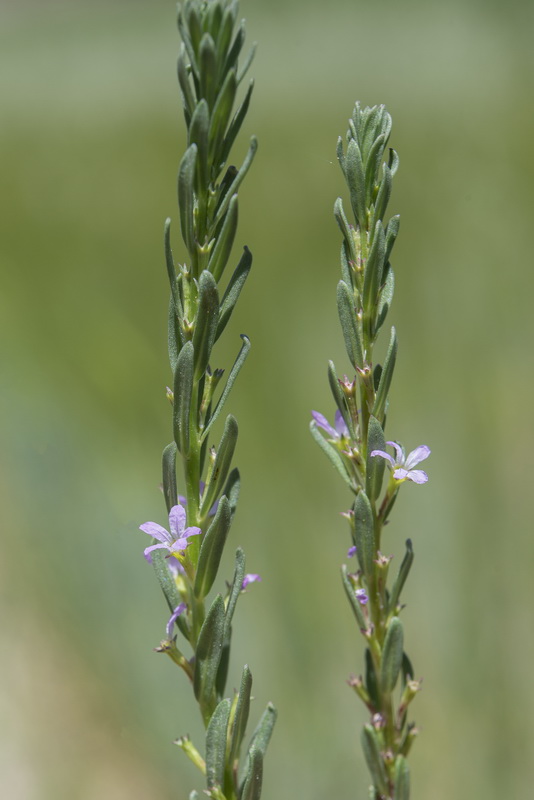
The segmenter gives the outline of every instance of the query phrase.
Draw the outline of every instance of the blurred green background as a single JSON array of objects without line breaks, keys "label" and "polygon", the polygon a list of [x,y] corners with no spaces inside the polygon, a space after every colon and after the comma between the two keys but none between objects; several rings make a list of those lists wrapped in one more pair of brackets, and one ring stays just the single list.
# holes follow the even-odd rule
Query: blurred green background
[{"label": "blurred green background", "polygon": [[[241,192],[240,244],[248,244],[256,257],[249,283],[219,350],[220,366],[230,366],[243,330],[252,338],[253,350],[229,403],[241,429],[237,461],[244,477],[240,505],[223,575],[230,575],[232,550],[240,543],[247,552],[249,570],[264,576],[238,604],[230,688],[246,660],[254,673],[255,719],[270,699],[281,712],[266,767],[264,798],[364,798],[368,780],[358,741],[364,712],[344,680],[361,669],[362,647],[341,587],[338,570],[348,545],[347,526],[337,513],[349,506],[349,496],[307,432],[310,408],[333,414],[325,370],[328,357],[348,369],[335,309],[340,237],[332,215],[333,201],[344,188],[334,149],[357,97],[365,104],[386,103],[395,121],[391,142],[402,159],[389,210],[403,218],[394,259],[398,285],[390,319],[398,328],[400,347],[388,432],[411,448],[423,442],[432,447],[427,487],[405,486],[384,548],[399,562],[406,536],[414,538],[416,562],[406,593],[407,649],[425,686],[413,709],[421,734],[412,754],[413,798],[489,800],[530,796],[533,772],[534,549],[530,505],[534,403],[531,247],[533,6],[524,2],[284,2],[242,1],[250,41],[260,41],[252,72],[257,82],[246,134],[257,133],[261,149]],[[2,206],[0,216],[1,452],[1,539],[0,794],[15,800],[184,800],[201,779],[171,740],[187,732],[202,746],[201,727],[187,682],[169,660],[152,652],[165,631],[166,607],[142,553],[141,522],[166,518],[159,489],[160,453],[170,437],[166,343],[167,286],[162,251],[162,223],[168,214],[176,220],[175,176],[185,141],[174,68],[178,42],[172,0],[60,3],[3,3],[0,29]]]}]

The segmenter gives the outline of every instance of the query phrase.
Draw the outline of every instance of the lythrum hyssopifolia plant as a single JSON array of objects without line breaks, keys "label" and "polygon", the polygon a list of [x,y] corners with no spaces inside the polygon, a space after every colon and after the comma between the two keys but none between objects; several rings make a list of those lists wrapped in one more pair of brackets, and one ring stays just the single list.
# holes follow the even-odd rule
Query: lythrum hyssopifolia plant
[{"label": "lythrum hyssopifolia plant", "polygon": [[336,409],[333,426],[321,413],[314,412],[310,430],[353,494],[352,506],[344,515],[349,523],[352,543],[347,555],[356,559],[354,571],[342,566],[343,585],[365,643],[364,676],[351,678],[349,683],[369,711],[369,720],[362,730],[362,747],[372,780],[370,800],[409,800],[409,772],[407,757],[417,731],[408,720],[408,708],[420,686],[404,647],[401,594],[414,558],[411,539],[406,541],[406,552],[393,582],[387,583],[391,558],[383,533],[401,486],[407,482],[422,484],[428,480],[425,472],[415,467],[431,453],[427,446],[419,446],[407,455],[397,440],[384,440],[390,390],[397,354],[397,336],[392,327],[383,364],[375,363],[374,347],[386,319],[393,296],[394,280],[390,257],[399,229],[399,216],[384,219],[399,158],[390,148],[386,164],[384,158],[392,121],[384,106],[362,109],[357,102],[349,125],[345,148],[340,136],[336,153],[348,187],[354,223],[349,222],[339,197],[333,211],[342,234],[341,277],[337,289],[337,307],[348,357],[355,374],[339,378],[333,363],[329,362],[328,377]]},{"label": "lythrum hyssopifolia plant", "polygon": [[[212,600],[207,600],[218,577],[219,566],[236,509],[240,484],[239,471],[231,466],[238,435],[237,423],[233,415],[226,416],[219,442],[214,447],[215,427],[251,345],[244,335],[239,353],[224,382],[223,370],[214,366],[214,346],[226,327],[251,268],[252,256],[247,247],[221,290],[236,234],[238,215],[238,190],[257,151],[254,137],[240,169],[230,164],[230,153],[249,106],[253,82],[244,90],[235,110],[239,90],[252,58],[252,50],[242,67],[237,66],[245,38],[244,23],[237,26],[238,0],[186,0],[177,18],[182,41],[178,62],[178,77],[187,132],[187,148],[179,165],[178,198],[182,243],[179,263],[175,263],[170,247],[170,219],[165,224],[165,256],[170,289],[168,340],[172,380],[166,394],[172,406],[173,441],[163,451],[163,489],[169,523],[146,522],[139,527],[154,540],[145,550],[145,557],[153,566],[169,608],[166,634],[158,649],[183,670],[192,687],[206,731],[205,755],[201,755],[187,735],[176,741],[206,777],[206,795],[217,800],[258,800],[261,794],[263,759],[277,715],[269,703],[244,751],[243,746],[250,706],[252,677],[247,665],[243,668],[239,690],[230,699],[225,695],[234,612],[239,598],[247,586],[260,576],[246,573],[243,549],[237,548],[233,577]],[[194,790],[190,798],[200,797]]]}]

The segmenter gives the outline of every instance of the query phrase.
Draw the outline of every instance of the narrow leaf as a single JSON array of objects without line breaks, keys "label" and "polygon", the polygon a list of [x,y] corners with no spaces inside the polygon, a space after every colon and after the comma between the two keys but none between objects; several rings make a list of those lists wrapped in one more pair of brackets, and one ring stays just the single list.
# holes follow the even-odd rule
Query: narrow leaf
[{"label": "narrow leaf", "polygon": [[201,96],[206,99],[210,109],[212,109],[214,104],[217,88],[217,60],[215,46],[213,39],[210,34],[204,33],[200,43],[198,63],[199,65],[199,72]]},{"label": "narrow leaf", "polygon": [[387,783],[387,774],[385,766],[380,750],[380,744],[377,733],[371,725],[366,724],[362,732],[362,746],[364,754],[373,782],[376,791],[381,795],[388,796]]},{"label": "narrow leaf", "polygon": [[314,420],[310,421],[310,431],[313,438],[325,453],[329,459],[341,476],[347,485],[352,491],[356,491],[357,488],[346,467],[340,454],[335,447],[330,444],[319,431]]},{"label": "narrow leaf", "polygon": [[382,424],[387,410],[388,396],[394,369],[397,351],[397,340],[395,328],[392,326],[390,341],[382,371],[374,405],[372,411],[373,414]]},{"label": "narrow leaf", "polygon": [[185,243],[190,254],[194,254],[195,248],[194,217],[195,196],[194,198],[194,180],[196,164],[197,150],[197,146],[193,143],[185,152],[180,164],[178,176],[178,199],[180,215],[180,220],[182,236]]},{"label": "narrow leaf", "polygon": [[208,789],[218,786],[222,786],[224,781],[225,761],[228,727],[231,704],[229,699],[225,698],[217,705],[208,725],[206,736],[206,776]]},{"label": "narrow leaf", "polygon": [[411,568],[414,558],[414,554],[411,539],[406,539],[406,551],[393,586],[388,604],[390,612],[396,612],[397,607],[401,593]]},{"label": "narrow leaf", "polygon": [[354,438],[354,428],[352,419],[347,407],[344,394],[340,386],[333,361],[329,361],[328,366],[328,375],[329,385],[336,405],[342,416],[352,438]]},{"label": "narrow leaf", "polygon": [[216,158],[220,152],[222,141],[230,119],[235,99],[237,88],[237,82],[235,69],[231,69],[227,74],[222,87],[219,92],[212,112],[209,130],[210,156],[210,162],[215,164],[217,171],[219,170],[220,158]]},{"label": "narrow leaf", "polygon": [[195,597],[204,598],[209,592],[215,580],[224,548],[231,521],[230,505],[226,497],[222,495],[215,515],[202,541],[194,587]]},{"label": "narrow leaf", "polygon": [[376,450],[380,450],[384,451],[386,447],[384,433],[380,424],[372,414],[369,419],[367,449],[366,476],[366,493],[372,504],[380,496],[385,466],[385,459],[378,457],[371,457],[370,453]]},{"label": "narrow leaf", "polygon": [[230,628],[238,598],[242,590],[242,586],[245,573],[245,556],[242,548],[237,548],[235,559],[235,566],[233,579],[227,603],[225,623],[225,635],[229,634]]},{"label": "narrow leaf", "polygon": [[371,653],[369,648],[366,648],[365,655],[365,685],[368,693],[375,708],[380,708],[379,697],[378,683],[377,681],[375,669]]},{"label": "narrow leaf", "polygon": [[238,197],[235,193],[231,199],[221,229],[218,234],[208,262],[208,268],[213,275],[216,282],[218,282],[222,276],[227,263],[234,243],[238,220]]},{"label": "narrow leaf", "polygon": [[252,684],[252,676],[247,664],[243,669],[240,688],[237,700],[231,735],[228,763],[232,769],[236,761],[238,761],[240,749],[246,730],[248,720],[250,705],[250,696]]},{"label": "narrow leaf", "polygon": [[241,334],[241,339],[244,341],[228,377],[227,381],[215,408],[203,432],[202,436],[204,440],[221,412],[233,385],[246,359],[250,350],[250,341],[246,335]]},{"label": "narrow leaf", "polygon": [[228,415],[225,424],[219,447],[216,454],[211,474],[204,491],[200,512],[202,517],[206,516],[221,490],[228,476],[238,436],[238,427],[237,422],[232,415]]},{"label": "narrow leaf", "polygon": [[220,593],[214,600],[203,623],[196,648],[194,677],[193,681],[195,696],[201,707],[204,720],[208,721],[216,705],[215,684],[222,650],[225,619],[224,603]]},{"label": "narrow leaf", "polygon": [[355,217],[359,226],[364,228],[366,219],[365,196],[365,176],[361,153],[356,140],[352,139],[347,146],[345,161],[345,175],[349,190],[352,209]]},{"label": "narrow leaf", "polygon": [[393,617],[388,624],[382,652],[381,672],[380,681],[383,691],[390,693],[394,689],[401,669],[403,654],[403,628],[401,620],[397,617]]},{"label": "narrow leaf", "polygon": [[195,359],[195,379],[199,380],[205,372],[209,362],[216,334],[219,316],[219,298],[216,283],[211,273],[207,270],[203,270],[200,276],[199,284],[198,307],[193,336],[193,343]]},{"label": "narrow leaf", "polygon": [[180,453],[184,456],[189,453],[189,428],[194,366],[194,350],[191,342],[187,342],[179,353],[174,374],[174,387],[173,422],[174,438]]},{"label": "narrow leaf", "polygon": [[363,302],[364,308],[369,315],[373,315],[374,309],[378,299],[379,290],[381,285],[384,264],[385,246],[385,238],[382,224],[380,221],[375,225],[374,234],[367,261],[365,265],[363,296]]},{"label": "narrow leaf", "polygon": [[354,503],[354,513],[353,520],[358,561],[368,583],[371,586],[374,580],[376,552],[373,515],[372,509],[368,498],[364,492],[360,490]]},{"label": "narrow leaf", "polygon": [[168,513],[170,509],[177,504],[176,461],[177,447],[174,441],[165,447],[162,457],[162,470],[163,490]]},{"label": "narrow leaf", "polygon": [[356,261],[356,255],[353,235],[353,231],[348,221],[343,208],[342,200],[338,197],[334,205],[334,216],[339,227],[343,235],[345,243],[348,249],[348,258],[354,262]]},{"label": "narrow leaf", "polygon": [[259,800],[261,795],[263,771],[263,753],[255,747],[253,745],[249,752],[247,764],[247,773],[240,796],[240,800]]},{"label": "narrow leaf", "polygon": [[337,289],[337,300],[338,312],[348,356],[354,369],[363,369],[364,363],[363,349],[359,324],[354,302],[354,297],[349,287],[344,281],[339,281]]},{"label": "narrow leaf", "polygon": [[252,263],[252,255],[248,248],[245,246],[243,254],[229,282],[223,297],[220,308],[219,320],[215,340],[219,338],[226,326],[230,318],[241,291],[250,271]]},{"label": "narrow leaf", "polygon": [[227,161],[230,152],[248,110],[255,81],[251,80],[247,91],[242,103],[237,110],[229,126],[224,140],[220,158],[220,166],[222,167]]},{"label": "narrow leaf", "polygon": [[376,335],[380,329],[385,320],[393,298],[394,290],[394,273],[390,263],[386,264],[385,281],[381,289],[378,300],[378,305],[375,324],[374,333]]},{"label": "narrow leaf", "polygon": [[387,225],[385,236],[386,240],[385,263],[388,262],[400,228],[400,215],[396,215],[391,217]]},{"label": "narrow leaf", "polygon": [[384,217],[390,197],[392,188],[392,177],[391,172],[388,166],[384,164],[383,167],[383,175],[371,217],[370,229],[374,230],[378,221],[383,221]]},{"label": "narrow leaf", "polygon": [[188,145],[196,144],[197,148],[197,156],[196,163],[198,183],[197,184],[197,195],[209,184],[209,172],[208,170],[209,156],[208,148],[209,144],[209,135],[210,119],[208,105],[204,97],[195,107],[191,120],[188,133]]},{"label": "narrow leaf", "polygon": [[224,197],[220,200],[214,222],[214,226],[218,225],[226,211],[233,195],[236,194],[240,185],[247,173],[254,158],[257,148],[257,139],[253,136],[251,139],[248,151],[241,166]]},{"label": "narrow leaf", "polygon": [[410,794],[410,775],[408,763],[406,759],[403,755],[398,755],[395,761],[394,784],[395,789],[394,794],[395,800],[409,800]]},{"label": "narrow leaf", "polygon": [[225,486],[223,494],[227,497],[230,507],[231,515],[233,519],[235,513],[240,491],[240,476],[238,468],[233,468],[230,473]]}]

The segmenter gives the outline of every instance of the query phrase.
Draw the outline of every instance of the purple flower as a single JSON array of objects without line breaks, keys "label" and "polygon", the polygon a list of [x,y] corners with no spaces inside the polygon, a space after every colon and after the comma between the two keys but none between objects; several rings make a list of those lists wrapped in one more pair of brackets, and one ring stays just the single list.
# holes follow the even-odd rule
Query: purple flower
[{"label": "purple flower", "polygon": [[356,546],[351,546],[348,551],[347,553],[347,557],[350,558],[354,556],[356,554],[357,548]]},{"label": "purple flower", "polygon": [[260,574],[254,574],[250,573],[245,575],[242,584],[242,591],[246,589],[249,584],[254,582],[258,582],[262,580]]},{"label": "purple flower", "polygon": [[180,575],[184,574],[185,572],[184,568],[178,559],[174,556],[169,556],[167,560],[167,565],[170,572],[173,578],[176,579]]},{"label": "purple flower", "polygon": [[169,522],[170,532],[155,522],[147,522],[140,526],[141,530],[159,541],[160,543],[147,547],[144,551],[144,555],[147,561],[151,562],[150,553],[156,549],[167,549],[172,556],[182,555],[189,543],[188,538],[194,535],[198,535],[202,533],[201,528],[193,526],[186,528],[186,512],[182,505],[174,505],[169,512]]},{"label": "purple flower", "polygon": [[371,457],[379,456],[387,460],[393,472],[394,479],[400,482],[407,480],[420,484],[428,482],[428,476],[423,470],[412,469],[418,464],[429,456],[431,452],[427,445],[422,445],[414,449],[406,458],[404,449],[397,443],[389,440],[387,444],[394,448],[396,453],[395,459],[385,451],[379,450],[374,450],[370,453]]},{"label": "purple flower", "polygon": [[336,410],[335,414],[334,427],[332,427],[325,417],[318,412],[312,410],[312,416],[318,426],[327,432],[332,439],[339,440],[343,438],[349,438],[349,432],[344,420],[339,410]]},{"label": "purple flower", "polygon": [[176,607],[168,621],[166,628],[167,635],[167,639],[170,641],[172,638],[174,624],[176,620],[184,611],[187,607],[185,603],[182,602]]},{"label": "purple flower", "polygon": [[361,605],[366,605],[368,602],[368,597],[364,589],[360,588],[361,589],[357,589],[355,593],[357,598]]}]

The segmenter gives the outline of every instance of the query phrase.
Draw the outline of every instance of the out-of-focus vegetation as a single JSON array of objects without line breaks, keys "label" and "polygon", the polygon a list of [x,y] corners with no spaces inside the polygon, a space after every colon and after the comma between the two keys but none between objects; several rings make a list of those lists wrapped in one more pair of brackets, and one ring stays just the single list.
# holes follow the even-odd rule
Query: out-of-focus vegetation
[{"label": "out-of-focus vegetation", "polygon": [[[348,368],[334,307],[340,237],[332,216],[333,201],[343,189],[334,147],[356,100],[386,103],[394,119],[392,141],[402,160],[389,209],[403,218],[396,254],[397,291],[390,317],[398,329],[400,348],[388,433],[412,448],[423,441],[432,447],[428,486],[404,488],[385,549],[400,558],[405,537],[412,535],[417,556],[407,595],[406,632],[418,677],[425,681],[413,711],[422,732],[413,755],[414,798],[488,800],[528,796],[532,786],[534,617],[534,543],[530,508],[534,389],[531,244],[533,9],[528,3],[271,2],[242,0],[250,40],[261,44],[253,70],[257,83],[247,132],[259,135],[259,153],[242,192],[239,241],[254,252],[254,267],[233,325],[235,351],[244,330],[254,346],[231,401],[242,431],[237,456],[244,483],[233,539],[247,551],[248,567],[264,576],[241,600],[235,630],[234,683],[245,660],[254,674],[258,712],[272,698],[281,713],[266,768],[265,798],[364,798],[367,778],[359,747],[362,710],[343,681],[361,668],[361,646],[338,576],[349,538],[339,512],[351,501],[307,432],[310,408],[332,414],[325,365],[332,356],[341,372]],[[2,204],[0,216],[1,450],[2,563],[0,794],[18,800],[105,800],[184,799],[201,781],[171,740],[188,732],[202,744],[200,722],[185,679],[166,658],[151,652],[165,632],[166,607],[141,550],[147,544],[137,526],[148,519],[165,521],[159,486],[160,452],[169,439],[170,414],[165,398],[167,288],[162,251],[162,222],[168,214],[176,220],[175,175],[184,144],[174,66],[178,44],[172,1],[4,4],[0,31]],[[228,333],[217,366],[229,366],[233,357]]]}]

